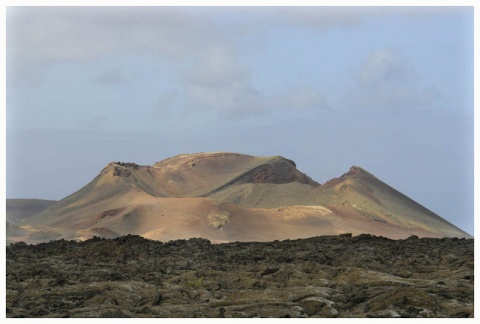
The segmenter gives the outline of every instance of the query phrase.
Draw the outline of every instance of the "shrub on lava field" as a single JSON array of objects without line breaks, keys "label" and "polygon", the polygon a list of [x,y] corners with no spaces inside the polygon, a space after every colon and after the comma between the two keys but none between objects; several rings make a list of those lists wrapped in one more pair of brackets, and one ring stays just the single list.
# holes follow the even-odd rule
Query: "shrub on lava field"
[{"label": "shrub on lava field", "polygon": [[200,278],[188,278],[186,281],[185,285],[189,288],[198,289],[203,288],[205,284],[204,281],[203,277],[198,277]]},{"label": "shrub on lava field", "polygon": [[223,227],[228,224],[230,215],[228,212],[224,211],[222,212],[216,213],[212,213],[208,215],[208,222],[213,228],[218,229],[222,228]]}]

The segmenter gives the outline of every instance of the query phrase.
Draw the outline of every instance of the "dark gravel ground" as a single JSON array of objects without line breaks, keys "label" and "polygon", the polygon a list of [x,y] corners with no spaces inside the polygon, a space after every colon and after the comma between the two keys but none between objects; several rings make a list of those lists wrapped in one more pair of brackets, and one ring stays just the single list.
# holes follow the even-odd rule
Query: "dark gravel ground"
[{"label": "dark gravel ground", "polygon": [[470,239],[445,238],[439,239],[411,237],[405,240],[394,240],[367,235],[352,237],[348,235],[326,236],[307,239],[266,242],[239,242],[215,245],[204,239],[177,240],[164,243],[132,235],[111,239],[94,238],[84,242],[59,240],[36,245],[18,243],[7,246],[6,257],[6,317],[474,317],[474,240]]}]

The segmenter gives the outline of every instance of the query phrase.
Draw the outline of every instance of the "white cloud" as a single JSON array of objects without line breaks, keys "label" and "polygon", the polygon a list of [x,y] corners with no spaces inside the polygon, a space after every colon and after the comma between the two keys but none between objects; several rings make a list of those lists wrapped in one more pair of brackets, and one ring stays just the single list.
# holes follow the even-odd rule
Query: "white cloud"
[{"label": "white cloud", "polygon": [[441,15],[468,11],[467,7],[422,7],[412,6],[408,7],[368,6],[361,6],[357,7],[351,6],[341,7],[329,6],[317,7],[319,6],[290,7],[285,7],[255,8],[249,11],[253,13],[265,13],[258,22],[261,24],[288,24],[286,25],[306,28],[320,32],[333,28],[346,28],[357,27],[367,20],[379,17],[386,17],[398,15],[421,19],[425,19]]},{"label": "white cloud", "polygon": [[192,65],[184,70],[185,96],[188,109],[207,110],[213,110],[232,118],[239,118],[254,114],[283,110],[301,110],[312,109],[323,110],[329,106],[325,98],[316,90],[310,87],[299,87],[291,89],[285,89],[283,93],[276,93],[266,94],[255,86],[249,69],[241,63],[232,48],[224,46],[212,46],[196,56]]},{"label": "white cloud", "polygon": [[109,69],[104,71],[102,71],[104,72],[93,79],[100,84],[111,85],[125,84],[127,81],[120,69]]},{"label": "white cloud", "polygon": [[[323,110],[328,108],[328,102],[316,88],[309,86],[286,89],[281,93],[266,93],[253,82],[253,71],[238,58],[239,52],[238,44],[252,44],[252,35],[258,50],[267,39],[261,37],[269,27],[285,25],[322,31],[330,28],[355,26],[374,15],[437,13],[450,10],[422,9],[336,7],[207,8],[189,7],[11,7],[7,11],[7,63],[10,82],[26,76],[21,71],[35,71],[53,62],[84,62],[116,52],[133,51],[146,51],[171,62],[183,72],[180,81],[173,85],[184,99],[185,109],[214,109],[231,116],[240,116],[277,109],[308,109]],[[345,97],[349,105],[381,107],[385,106],[402,107],[409,105],[431,106],[437,97],[435,89],[420,89],[411,84],[415,79],[415,70],[408,61],[391,51],[383,50],[372,54],[359,69],[355,85]],[[120,70],[109,70],[98,76],[95,81],[111,84],[123,83],[125,79]],[[174,106],[168,99],[162,98],[158,107],[179,107],[178,99]],[[165,110],[157,107],[158,111]]]},{"label": "white cloud", "polygon": [[255,114],[260,114],[270,112],[278,113],[307,111],[308,110],[320,112],[330,109],[330,105],[324,96],[316,89],[309,87],[299,87],[290,89],[286,89],[283,93],[276,93],[268,95],[261,93],[247,78],[241,82],[224,85],[217,87],[204,87],[197,85],[188,85],[186,91],[187,105],[191,108],[216,111],[220,114],[232,118],[240,118]]},{"label": "white cloud", "polygon": [[434,109],[440,108],[442,97],[439,91],[433,86],[424,87],[417,84],[420,77],[417,71],[411,62],[397,51],[389,49],[379,49],[372,52],[368,56],[354,73],[354,86],[348,90],[344,98],[344,103],[350,109],[385,110]]},{"label": "white cloud", "polygon": [[379,49],[370,53],[359,69],[356,76],[359,83],[366,86],[376,86],[380,84],[410,84],[417,76],[417,72],[411,63],[404,57],[392,50],[384,49]]},{"label": "white cloud", "polygon": [[[34,65],[60,61],[73,61],[80,62],[119,50],[149,50],[173,59],[186,58],[192,53],[201,51],[214,45],[235,43],[236,39],[231,39],[226,35],[233,30],[236,37],[247,37],[260,33],[267,28],[281,24],[314,29],[320,31],[335,27],[349,27],[357,25],[373,16],[401,14],[422,17],[468,9],[428,7],[286,7],[221,7],[217,8],[189,7],[7,7],[7,62],[19,68],[24,66],[28,68]],[[223,16],[228,17],[229,24],[222,20]]]},{"label": "white cloud", "polygon": [[[237,44],[243,39],[247,39],[253,34],[263,34],[259,26],[268,27],[262,22],[263,13],[269,13],[271,9],[249,10],[233,8],[219,8],[212,10],[205,8],[139,7],[22,7],[9,9],[7,15],[7,62],[10,80],[26,71],[35,71],[52,63],[61,62],[83,63],[108,54],[126,51],[147,51],[172,62],[172,66],[183,71],[180,80],[175,80],[176,95],[163,93],[153,114],[162,117],[169,110],[180,108],[185,110],[198,109],[216,110],[223,114],[236,117],[277,109],[313,109],[326,107],[324,98],[314,90],[305,88],[287,89],[282,93],[265,94],[254,85],[249,67],[239,61]],[[110,69],[99,73],[94,81],[104,84],[120,84],[127,81],[120,69]],[[240,33],[237,27],[245,24],[243,13],[257,22],[249,33]],[[238,17],[227,24],[218,17],[227,12]],[[286,14],[273,9],[273,16]],[[278,24],[271,21],[266,24]],[[177,96],[182,96],[181,102]]]},{"label": "white cloud", "polygon": [[149,50],[172,59],[183,58],[215,41],[223,33],[214,27],[206,15],[193,15],[186,9],[166,7],[15,7],[7,9],[7,62],[19,68],[23,67],[30,68],[42,64],[61,61],[70,61],[81,62],[119,50]]},{"label": "white cloud", "polygon": [[246,68],[241,66],[238,62],[232,50],[223,46],[212,46],[212,47],[199,54],[194,62],[193,66],[185,71],[185,79],[189,84],[207,88],[219,88],[231,86],[237,84],[241,84],[245,82],[249,79],[249,74]]},{"label": "white cloud", "polygon": [[277,9],[279,15],[273,20],[279,23],[300,26],[319,31],[323,31],[330,28],[337,27],[349,27],[357,25],[360,23],[361,17],[360,12],[364,15],[369,12],[358,8],[352,7],[348,8],[342,7],[324,7],[320,8],[304,7],[283,7]]},{"label": "white cloud", "polygon": [[193,84],[187,85],[186,90],[186,103],[189,109],[212,110],[218,111],[220,114],[237,117],[244,116],[253,112],[256,113],[264,111],[269,107],[265,106],[265,101],[253,87],[253,86],[244,80],[244,82],[236,83],[232,83],[228,85],[215,88],[211,87],[205,87]]},{"label": "white cloud", "polygon": [[192,65],[184,71],[185,94],[188,107],[195,109],[207,110],[212,109],[231,115],[240,116],[253,111],[260,111],[264,109],[261,97],[253,85],[248,69],[240,64],[234,52],[229,48],[222,46],[213,46],[204,52],[198,54],[194,60]]}]

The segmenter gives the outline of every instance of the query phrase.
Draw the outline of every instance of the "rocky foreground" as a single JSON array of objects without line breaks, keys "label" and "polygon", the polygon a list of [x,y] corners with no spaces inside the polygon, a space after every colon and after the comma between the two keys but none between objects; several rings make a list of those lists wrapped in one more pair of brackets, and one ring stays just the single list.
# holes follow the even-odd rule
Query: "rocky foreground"
[{"label": "rocky foreground", "polygon": [[130,235],[114,239],[95,238],[82,242],[60,240],[36,245],[17,243],[6,248],[6,317],[474,317],[474,239],[443,238],[439,239],[411,237],[405,240],[394,240],[367,235],[352,237],[348,234],[287,241],[213,244],[204,239],[177,240],[164,243]]}]

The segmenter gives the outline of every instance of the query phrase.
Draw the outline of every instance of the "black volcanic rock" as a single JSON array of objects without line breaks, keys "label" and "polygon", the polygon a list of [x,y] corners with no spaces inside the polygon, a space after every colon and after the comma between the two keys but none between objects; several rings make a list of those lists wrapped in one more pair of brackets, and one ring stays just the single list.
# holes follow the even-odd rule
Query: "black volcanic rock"
[{"label": "black volcanic rock", "polygon": [[324,236],[307,239],[266,242],[235,242],[215,245],[204,239],[175,240],[164,243],[145,239],[134,234],[113,239],[94,238],[83,242],[61,240],[34,245],[19,243],[8,246],[6,253],[6,317],[473,317],[474,274],[473,239],[444,238],[440,239],[411,237],[404,240],[395,240],[369,235],[352,236],[346,234],[339,236]]}]

